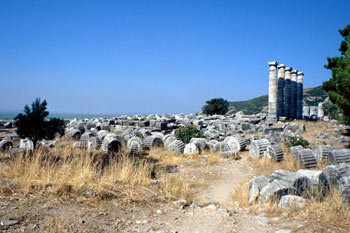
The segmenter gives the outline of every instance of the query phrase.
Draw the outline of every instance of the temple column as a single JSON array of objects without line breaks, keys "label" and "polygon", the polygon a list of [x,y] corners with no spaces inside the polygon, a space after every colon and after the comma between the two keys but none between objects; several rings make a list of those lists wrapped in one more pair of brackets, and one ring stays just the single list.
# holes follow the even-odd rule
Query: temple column
[{"label": "temple column", "polygon": [[272,120],[277,120],[277,68],[278,62],[275,61],[267,63],[269,64],[269,89],[268,108],[268,117]]},{"label": "temple column", "polygon": [[278,67],[278,77],[277,86],[278,91],[277,96],[277,117],[285,116],[284,113],[284,95],[285,77],[285,65],[283,64],[279,64]]},{"label": "temple column", "polygon": [[321,118],[322,120],[324,116],[323,103],[320,102],[318,105],[317,118],[321,120]]},{"label": "temple column", "polygon": [[291,97],[290,114],[290,118],[292,119],[296,119],[297,95],[297,70],[292,70],[291,73]]},{"label": "temple column", "polygon": [[291,72],[292,68],[290,67],[286,67],[285,70],[285,80],[284,97],[284,116],[288,118],[286,119],[290,119],[290,114],[291,96]]},{"label": "temple column", "polygon": [[297,75],[297,105],[296,118],[298,119],[302,119],[303,117],[303,79],[304,75],[303,72],[298,72]]}]

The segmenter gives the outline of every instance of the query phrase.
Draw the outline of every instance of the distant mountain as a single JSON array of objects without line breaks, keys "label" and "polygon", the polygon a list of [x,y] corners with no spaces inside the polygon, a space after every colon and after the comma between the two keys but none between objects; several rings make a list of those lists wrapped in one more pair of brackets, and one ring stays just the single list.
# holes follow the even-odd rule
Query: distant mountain
[{"label": "distant mountain", "polygon": [[[245,101],[236,101],[230,102],[230,108],[235,112],[242,111],[246,114],[255,114],[260,112],[265,108],[267,108],[268,102],[268,95],[264,95],[259,97],[258,97]],[[304,101],[304,105],[315,106],[317,106],[319,102],[324,102],[328,96],[327,97],[327,93],[323,90],[321,86],[317,86],[319,87],[309,88],[305,88],[303,92]]]}]

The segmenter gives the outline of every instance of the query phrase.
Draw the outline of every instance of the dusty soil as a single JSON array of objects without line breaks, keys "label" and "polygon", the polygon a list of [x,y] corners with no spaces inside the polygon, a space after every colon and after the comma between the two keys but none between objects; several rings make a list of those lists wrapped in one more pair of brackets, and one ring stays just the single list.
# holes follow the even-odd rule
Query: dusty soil
[{"label": "dusty soil", "polygon": [[258,214],[251,214],[248,209],[242,208],[232,201],[232,192],[236,186],[252,177],[253,172],[247,159],[247,152],[245,152],[240,160],[231,160],[223,159],[217,164],[196,168],[186,167],[181,171],[189,178],[201,184],[196,186],[195,195],[192,201],[185,203],[181,201],[170,203],[162,201],[155,196],[147,203],[134,203],[120,204],[116,201],[103,201],[97,202],[73,199],[63,199],[55,197],[35,196],[19,196],[12,194],[0,197],[0,215],[1,223],[0,230],[4,232],[275,232],[282,229],[297,229],[304,226],[297,223],[284,222],[280,217],[269,218],[263,212]]}]

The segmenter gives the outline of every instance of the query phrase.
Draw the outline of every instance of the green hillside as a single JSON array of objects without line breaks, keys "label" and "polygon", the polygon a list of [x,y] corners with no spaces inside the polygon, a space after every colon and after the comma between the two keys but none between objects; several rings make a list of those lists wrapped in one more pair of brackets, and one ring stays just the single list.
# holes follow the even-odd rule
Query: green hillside
[{"label": "green hillside", "polygon": [[234,108],[235,112],[242,111],[246,114],[253,114],[261,112],[264,107],[267,106],[268,102],[268,95],[264,95],[264,96],[259,97],[251,99],[251,100],[244,101],[240,101],[230,102],[230,106],[231,106]]},{"label": "green hillside", "polygon": [[304,103],[305,103],[310,106],[317,106],[319,102],[324,102],[327,97],[328,97],[327,93],[323,90],[321,86],[317,86],[319,87],[304,89],[304,94],[303,92],[304,99]]},{"label": "green hillside", "polygon": [[[242,111],[246,114],[254,114],[258,113],[262,111],[264,107],[267,107],[268,103],[268,95],[265,95],[258,97],[245,101],[236,101],[230,102],[231,109],[232,108],[233,108],[235,112]],[[319,102],[323,102],[327,97],[327,93],[323,90],[321,86],[317,86],[319,87],[312,88],[308,88],[304,89],[304,94],[303,92],[304,99],[304,103],[311,106],[317,106]]]}]

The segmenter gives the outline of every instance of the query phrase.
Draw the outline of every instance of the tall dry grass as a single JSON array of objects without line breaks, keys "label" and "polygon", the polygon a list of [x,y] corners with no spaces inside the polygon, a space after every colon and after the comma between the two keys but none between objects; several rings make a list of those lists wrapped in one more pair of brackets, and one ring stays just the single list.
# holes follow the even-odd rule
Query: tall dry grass
[{"label": "tall dry grass", "polygon": [[323,199],[321,199],[317,196],[312,196],[309,201],[307,208],[297,209],[293,209],[289,210],[288,214],[288,218],[293,219],[298,219],[296,218],[304,219],[308,222],[309,226],[317,231],[322,231],[327,227],[331,227],[332,229],[337,230],[344,232],[348,232],[350,228],[350,205],[342,202],[340,194],[340,191],[336,189],[332,189],[329,195]]},{"label": "tall dry grass", "polygon": [[95,200],[117,199],[121,201],[146,201],[151,198],[160,194],[164,196],[164,199],[172,199],[188,197],[191,192],[189,185],[184,177],[177,174],[169,178],[167,177],[163,178],[159,184],[151,184],[151,180],[163,177],[162,171],[156,168],[156,164],[142,157],[129,157],[123,154],[113,157],[106,157],[102,151],[90,152],[86,150],[72,149],[72,143],[62,142],[50,151],[42,149],[37,150],[31,155],[20,154],[7,163],[8,167],[4,169],[0,169],[0,180],[12,180],[0,192],[4,195],[16,193],[23,194],[55,195],[60,197],[79,198]]},{"label": "tall dry grass", "polygon": [[179,175],[169,174],[169,175],[162,178],[161,181],[160,193],[166,197],[172,200],[181,198],[186,200],[190,202],[191,200],[192,202],[193,195],[193,191],[191,187],[193,185],[192,182],[187,179],[184,173],[182,173]]},{"label": "tall dry grass", "polygon": [[249,196],[249,182],[245,182],[236,186],[232,193],[231,194],[232,200],[236,203],[243,207],[250,207],[249,202],[248,204]]},{"label": "tall dry grass", "polygon": [[[172,152],[170,152],[164,148],[153,148],[149,153],[149,157],[154,159],[157,160],[157,165],[164,168],[164,167],[172,165],[174,166],[189,167],[201,167],[218,163],[221,158],[225,158],[223,157],[225,156],[219,153],[213,153],[208,151],[204,151],[200,154],[195,154],[187,156],[186,157],[182,155],[175,154]],[[239,155],[235,156],[237,157],[233,157],[230,159],[238,159]]]}]

